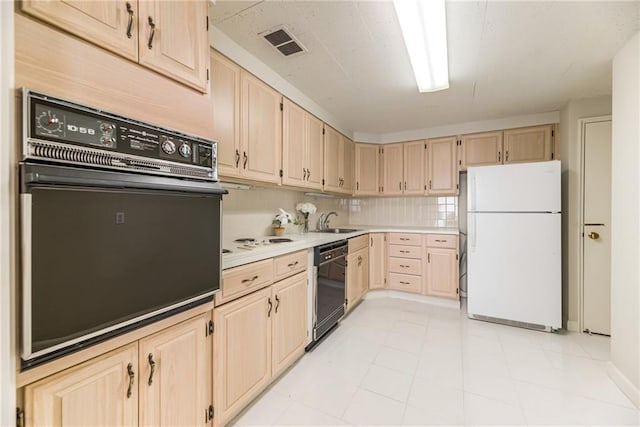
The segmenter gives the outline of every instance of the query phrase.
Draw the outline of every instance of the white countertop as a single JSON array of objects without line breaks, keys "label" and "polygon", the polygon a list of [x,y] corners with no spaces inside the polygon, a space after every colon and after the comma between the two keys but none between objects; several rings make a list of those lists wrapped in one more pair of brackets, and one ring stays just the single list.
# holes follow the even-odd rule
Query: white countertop
[{"label": "white countertop", "polygon": [[[297,251],[311,248],[316,246],[341,240],[348,239],[372,232],[399,232],[429,234],[458,234],[460,230],[451,228],[428,228],[412,227],[390,226],[342,226],[339,228],[349,228],[358,229],[358,231],[342,234],[311,232],[304,234],[287,234],[281,237],[290,238],[294,242],[279,243],[269,244],[258,246],[252,249],[245,249],[239,248],[240,244],[229,247],[232,253],[222,255],[222,270],[254,262]],[[265,237],[267,240],[273,236]]]}]

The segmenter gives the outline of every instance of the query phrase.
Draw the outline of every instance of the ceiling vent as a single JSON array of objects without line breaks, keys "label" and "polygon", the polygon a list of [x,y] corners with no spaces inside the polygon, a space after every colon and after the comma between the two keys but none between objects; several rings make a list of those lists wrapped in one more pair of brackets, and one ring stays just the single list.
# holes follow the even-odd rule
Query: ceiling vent
[{"label": "ceiling vent", "polygon": [[264,37],[267,42],[285,56],[290,56],[306,52],[306,50],[302,44],[295,38],[285,26],[280,26],[258,34],[263,37]]}]

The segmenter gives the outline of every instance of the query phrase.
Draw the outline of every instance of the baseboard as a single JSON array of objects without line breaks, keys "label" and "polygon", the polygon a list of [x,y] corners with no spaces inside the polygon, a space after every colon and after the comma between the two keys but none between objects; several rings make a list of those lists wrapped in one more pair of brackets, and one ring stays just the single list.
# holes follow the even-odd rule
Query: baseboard
[{"label": "baseboard", "polygon": [[620,389],[630,400],[636,407],[640,408],[640,389],[633,384],[613,363],[609,361],[606,365],[606,370],[610,377],[614,382]]},{"label": "baseboard", "polygon": [[414,294],[400,291],[388,290],[374,290],[366,293],[363,298],[364,299],[393,298],[418,302],[448,308],[460,309],[461,305],[459,300]]},{"label": "baseboard", "polygon": [[567,330],[573,332],[578,332],[579,330],[578,325],[578,321],[569,321],[571,320],[567,321]]}]

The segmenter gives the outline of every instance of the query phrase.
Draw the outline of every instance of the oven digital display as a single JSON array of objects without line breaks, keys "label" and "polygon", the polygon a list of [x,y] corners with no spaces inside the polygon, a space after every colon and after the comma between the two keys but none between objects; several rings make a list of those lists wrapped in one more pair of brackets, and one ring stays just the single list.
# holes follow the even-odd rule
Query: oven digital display
[{"label": "oven digital display", "polygon": [[109,149],[117,149],[117,127],[115,123],[95,118],[85,114],[79,114],[57,107],[36,103],[33,118],[35,135],[46,139],[66,141],[71,142]]}]

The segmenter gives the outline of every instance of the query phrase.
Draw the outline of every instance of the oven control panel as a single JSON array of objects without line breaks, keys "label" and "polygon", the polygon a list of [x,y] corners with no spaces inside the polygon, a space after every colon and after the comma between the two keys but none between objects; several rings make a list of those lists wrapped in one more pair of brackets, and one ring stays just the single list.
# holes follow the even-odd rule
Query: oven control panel
[{"label": "oven control panel", "polygon": [[138,172],[211,180],[217,180],[216,156],[216,142],[166,129],[153,125],[38,93],[25,89],[23,95],[24,146],[23,151],[24,159],[36,159],[98,167],[134,170]]}]

